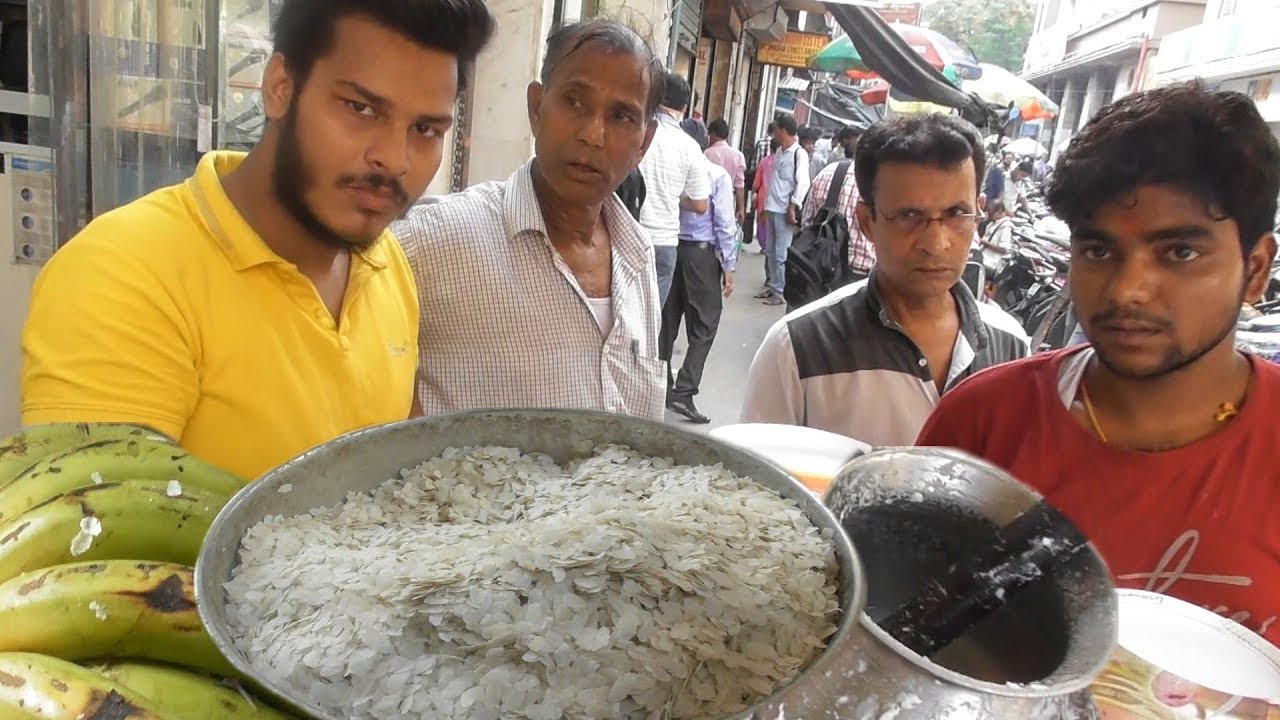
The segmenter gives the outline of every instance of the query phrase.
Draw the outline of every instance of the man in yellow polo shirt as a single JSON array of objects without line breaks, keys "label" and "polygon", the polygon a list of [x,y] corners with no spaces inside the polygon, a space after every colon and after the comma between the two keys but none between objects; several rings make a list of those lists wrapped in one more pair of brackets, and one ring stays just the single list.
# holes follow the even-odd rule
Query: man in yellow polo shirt
[{"label": "man in yellow polo shirt", "polygon": [[494,19],[481,0],[285,0],[275,25],[274,50],[261,85],[268,123],[261,141],[250,154],[209,153],[192,178],[99,217],[56,254],[37,280],[23,337],[22,408],[24,424],[78,421],[124,422],[148,425],[178,440],[189,452],[246,478],[254,478],[298,453],[355,428],[404,419],[410,414],[417,361],[418,297],[404,254],[385,228],[422,194],[439,167],[460,78],[493,32]]}]

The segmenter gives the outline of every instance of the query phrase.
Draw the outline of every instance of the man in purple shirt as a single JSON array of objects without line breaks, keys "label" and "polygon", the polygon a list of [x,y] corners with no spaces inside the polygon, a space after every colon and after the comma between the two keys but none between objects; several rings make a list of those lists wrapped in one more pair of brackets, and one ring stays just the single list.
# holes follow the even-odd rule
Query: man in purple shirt
[{"label": "man in purple shirt", "polygon": [[[695,423],[707,423],[711,420],[696,409],[692,399],[698,392],[705,364],[718,329],[724,300],[732,294],[737,257],[734,183],[729,174],[717,164],[706,163],[712,189],[706,212],[701,213],[682,207],[675,273],[669,295],[663,307],[658,357],[670,362],[682,319],[686,325],[688,346],[683,365],[674,380],[669,371],[666,407]],[[705,144],[705,138],[694,138]]]},{"label": "man in purple shirt", "polygon": [[742,224],[745,217],[745,186],[746,159],[742,152],[728,144],[730,131],[727,121],[721,118],[713,121],[708,127],[710,143],[704,154],[713,163],[725,169],[732,179],[736,203],[735,217],[738,223]]}]

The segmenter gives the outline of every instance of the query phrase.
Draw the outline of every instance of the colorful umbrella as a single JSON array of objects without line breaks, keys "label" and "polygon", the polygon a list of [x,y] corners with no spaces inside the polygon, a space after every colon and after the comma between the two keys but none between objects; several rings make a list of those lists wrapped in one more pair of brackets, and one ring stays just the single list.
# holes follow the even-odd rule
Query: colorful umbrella
[{"label": "colorful umbrella", "polygon": [[1030,137],[1023,137],[1012,141],[1005,145],[1001,149],[1002,153],[1012,153],[1017,157],[1042,157],[1048,154],[1047,150],[1035,139]]},{"label": "colorful umbrella", "polygon": [[[875,71],[848,70],[845,75],[854,80],[877,80],[881,78]],[[941,68],[941,72],[947,80],[957,87],[960,87],[962,79],[954,66],[948,65]]]},{"label": "colorful umbrella", "polygon": [[[982,75],[983,70],[972,53],[962,48],[955,42],[935,31],[911,25],[893,23],[891,27],[918,53],[930,64],[947,74],[953,83],[961,79],[976,79]],[[878,77],[877,73],[866,64],[849,36],[843,36],[830,42],[821,50],[809,58],[808,65],[810,69],[836,73],[846,72],[851,78],[858,80]]]},{"label": "colorful umbrella", "polygon": [[1042,92],[1031,84],[999,66],[983,63],[981,78],[963,81],[962,89],[977,95],[987,102],[1001,106],[1012,105],[1017,108],[1022,119],[1031,120],[1053,118],[1059,113],[1059,107]]},{"label": "colorful umbrella", "polygon": [[933,30],[912,25],[898,23],[894,23],[890,26],[918,53],[936,68],[953,67],[961,79],[979,79],[983,73],[983,68],[972,53],[949,38]]},{"label": "colorful umbrella", "polygon": [[830,42],[808,60],[808,67],[811,69],[835,73],[842,73],[852,71],[869,72],[870,68],[865,64],[849,36],[845,35]]},{"label": "colorful umbrella", "polygon": [[890,89],[890,84],[882,79],[877,79],[862,89],[860,96],[861,101],[867,105],[877,105],[884,104],[887,100]]}]

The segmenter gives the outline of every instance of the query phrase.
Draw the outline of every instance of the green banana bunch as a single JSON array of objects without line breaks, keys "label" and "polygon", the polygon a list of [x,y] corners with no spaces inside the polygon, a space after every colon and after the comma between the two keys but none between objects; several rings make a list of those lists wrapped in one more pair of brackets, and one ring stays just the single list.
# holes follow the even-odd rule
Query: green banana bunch
[{"label": "green banana bunch", "polygon": [[173,720],[136,694],[119,686],[102,674],[53,657],[38,654],[6,652],[0,654],[0,718],[18,720],[36,719],[53,720],[105,720],[109,718],[127,718],[131,720]]},{"label": "green banana bunch", "polygon": [[0,585],[0,651],[38,652],[73,661],[112,658],[146,659],[167,662],[228,676],[236,675],[203,628],[194,603],[193,568],[177,564],[138,562],[125,559],[62,565],[21,575]]},{"label": "green banana bunch", "polygon": [[38,505],[78,488],[104,482],[122,482],[134,480],[179,481],[183,488],[199,489],[230,497],[246,484],[239,478],[204,462],[169,443],[143,439],[97,441],[45,458],[22,473],[0,491],[0,522],[7,522]]},{"label": "green banana bunch", "polygon": [[132,425],[108,423],[52,423],[29,427],[0,441],[0,489],[20,474],[48,456],[95,441],[141,439],[168,443],[167,437],[148,429]]},{"label": "green banana bunch", "polygon": [[211,677],[166,665],[137,662],[112,662],[107,664],[89,665],[90,669],[100,673],[118,686],[126,688],[149,701],[165,716],[187,720],[287,720],[287,716],[253,699],[249,696]]},{"label": "green banana bunch", "polygon": [[122,559],[195,565],[203,541],[214,518],[229,498],[198,489],[157,481],[140,481],[85,486],[36,507],[0,526],[0,583],[24,573],[75,561]]}]

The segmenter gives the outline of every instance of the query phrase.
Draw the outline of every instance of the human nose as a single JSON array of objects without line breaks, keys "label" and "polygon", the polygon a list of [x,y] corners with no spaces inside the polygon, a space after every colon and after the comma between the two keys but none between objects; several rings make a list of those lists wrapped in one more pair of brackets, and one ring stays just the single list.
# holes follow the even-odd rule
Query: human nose
[{"label": "human nose", "polygon": [[942,217],[927,217],[920,220],[921,225],[917,233],[917,246],[928,254],[932,255],[941,254],[952,247],[954,239],[944,224]]},{"label": "human nose", "polygon": [[1153,295],[1154,281],[1154,273],[1149,260],[1139,253],[1117,258],[1112,264],[1112,271],[1105,289],[1108,299],[1116,305],[1142,305],[1150,301]]},{"label": "human nose", "polygon": [[408,132],[399,132],[387,128],[378,132],[366,155],[367,161],[379,172],[394,177],[401,177],[408,173],[410,165],[409,139]]},{"label": "human nose", "polygon": [[599,113],[592,113],[585,116],[579,128],[578,135],[578,139],[582,142],[593,147],[603,147],[604,143],[605,125],[605,120]]}]

